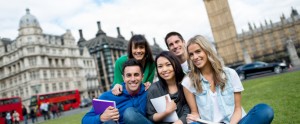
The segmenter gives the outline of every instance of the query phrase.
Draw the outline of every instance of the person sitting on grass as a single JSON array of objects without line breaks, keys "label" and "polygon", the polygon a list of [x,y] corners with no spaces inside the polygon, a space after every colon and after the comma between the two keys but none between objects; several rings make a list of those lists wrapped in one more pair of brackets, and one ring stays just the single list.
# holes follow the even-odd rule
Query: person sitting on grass
[{"label": "person sitting on grass", "polygon": [[242,106],[242,101],[241,103],[242,96],[241,92],[244,90],[243,86],[235,70],[223,66],[216,52],[206,38],[200,35],[197,35],[189,40],[187,44],[187,49],[189,57],[188,62],[190,65],[191,70],[187,77],[183,79],[182,83],[184,91],[185,96],[191,110],[191,114],[187,115],[187,121],[191,121],[196,124],[200,118],[207,121],[228,123],[233,124],[269,124],[272,122],[274,115],[274,111],[269,105],[265,104],[259,104],[255,106],[246,114]]},{"label": "person sitting on grass", "polygon": [[117,123],[124,124],[122,123],[131,124],[149,124],[153,123],[146,118],[146,105],[147,93],[145,90],[145,86],[141,85],[143,77],[142,69],[142,65],[137,60],[133,59],[128,59],[124,64],[122,70],[123,70],[122,75],[124,81],[122,84],[123,89],[121,94],[117,96],[110,91],[103,93],[98,99],[106,100],[115,101],[116,107],[109,106],[103,113],[96,114],[93,107],[88,113],[86,113],[82,120],[82,124],[95,124],[106,123],[104,124],[111,123]]}]

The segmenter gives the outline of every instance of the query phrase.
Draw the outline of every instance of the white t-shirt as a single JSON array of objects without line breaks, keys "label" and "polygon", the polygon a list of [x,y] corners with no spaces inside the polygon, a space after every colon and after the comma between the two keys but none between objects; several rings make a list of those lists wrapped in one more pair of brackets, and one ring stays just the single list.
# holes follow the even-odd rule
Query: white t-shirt
[{"label": "white t-shirt", "polygon": [[224,118],[223,114],[222,116],[220,109],[219,111],[217,96],[218,95],[217,92],[215,92],[213,93],[210,89],[209,91],[209,97],[211,100],[213,104],[213,110],[214,108],[213,113],[213,122],[221,122]]},{"label": "white t-shirt", "polygon": [[183,71],[186,75],[189,71],[188,62],[186,60],[185,62],[181,64],[181,66],[183,70]]},{"label": "white t-shirt", "polygon": [[[224,70],[228,72],[227,75],[228,81],[226,82],[231,83],[234,92],[240,92],[244,90],[243,86],[235,70],[234,70],[230,68],[225,67]],[[215,122],[220,122],[224,119],[224,115],[222,115],[220,109],[218,107],[217,94],[218,96],[217,92],[213,93],[210,89],[208,93],[209,94],[208,97],[212,102],[214,109],[213,116],[214,116],[212,121]],[[196,92],[196,90],[191,81],[189,78],[189,77],[185,78],[184,78],[182,82],[182,85],[186,88],[192,93],[195,94]],[[207,81],[202,75],[201,76],[202,78]],[[200,115],[200,112],[199,113]]]}]

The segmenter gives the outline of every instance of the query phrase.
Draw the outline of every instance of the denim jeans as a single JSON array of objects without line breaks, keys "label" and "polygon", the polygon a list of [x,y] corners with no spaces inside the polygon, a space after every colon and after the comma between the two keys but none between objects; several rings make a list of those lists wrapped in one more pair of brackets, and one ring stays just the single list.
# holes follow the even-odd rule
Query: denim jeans
[{"label": "denim jeans", "polygon": [[145,116],[140,113],[139,112],[136,108],[132,107],[130,107],[126,109],[123,115],[123,119],[125,123],[126,124],[152,124],[152,122],[145,117]]},{"label": "denim jeans", "polygon": [[28,124],[28,115],[24,115],[24,123],[27,124]]},{"label": "denim jeans", "polygon": [[[137,109],[133,107],[130,107],[126,109],[123,115],[123,120],[125,124],[154,124],[149,120],[144,116],[145,115],[140,114],[138,110]],[[109,121],[104,122],[104,124],[119,124],[116,122],[111,120]]]},{"label": "denim jeans", "polygon": [[263,103],[255,105],[249,112],[248,112],[246,116],[245,116],[240,120],[238,124],[270,124],[272,121],[274,116],[274,112],[272,108],[266,104],[261,104]]},{"label": "denim jeans", "polygon": [[[247,115],[242,118],[238,123],[239,124],[270,124],[272,121],[274,116],[274,112],[272,108],[266,104],[260,103],[262,104],[258,104],[253,107],[247,114]],[[190,124],[201,124],[203,123],[197,122],[193,122]]]}]

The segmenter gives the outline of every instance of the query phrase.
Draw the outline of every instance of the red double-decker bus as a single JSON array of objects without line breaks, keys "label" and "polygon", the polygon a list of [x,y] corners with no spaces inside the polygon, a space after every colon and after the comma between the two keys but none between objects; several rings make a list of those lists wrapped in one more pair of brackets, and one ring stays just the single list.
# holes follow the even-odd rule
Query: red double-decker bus
[{"label": "red double-decker bus", "polygon": [[44,94],[35,95],[31,97],[30,104],[31,107],[35,107],[38,106],[38,108],[40,107],[41,103],[50,103],[59,105],[62,104],[63,106],[64,111],[72,109],[77,108],[80,106],[80,94],[78,90],[69,90],[71,91],[56,92]]},{"label": "red double-decker bus", "polygon": [[10,112],[9,113],[11,114],[11,118],[14,110],[15,110],[19,113],[20,117],[20,120],[23,120],[22,109],[22,102],[20,97],[12,97],[10,98],[4,98],[0,99],[0,124],[5,124],[5,121],[6,113]]}]

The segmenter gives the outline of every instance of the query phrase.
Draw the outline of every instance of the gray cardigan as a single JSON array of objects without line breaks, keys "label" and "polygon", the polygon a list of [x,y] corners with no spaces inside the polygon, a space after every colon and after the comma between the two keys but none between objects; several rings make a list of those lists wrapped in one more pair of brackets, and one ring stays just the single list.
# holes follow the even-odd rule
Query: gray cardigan
[{"label": "gray cardigan", "polygon": [[[162,84],[162,82],[158,81],[159,82],[152,83],[149,89],[148,88],[147,101],[147,117],[153,122],[153,116],[156,112],[157,113],[150,100],[151,99],[155,98],[168,94],[167,89],[163,89]],[[186,102],[186,100],[182,101],[184,102],[178,102],[176,103],[177,107],[176,112],[180,120],[185,124],[187,123],[186,120],[186,115],[190,113],[190,109]],[[171,99],[174,100],[178,97],[178,92],[174,94],[170,94]],[[157,123],[163,124],[167,124],[167,122],[159,122]]]}]

